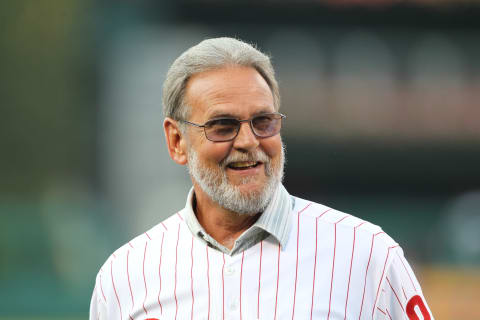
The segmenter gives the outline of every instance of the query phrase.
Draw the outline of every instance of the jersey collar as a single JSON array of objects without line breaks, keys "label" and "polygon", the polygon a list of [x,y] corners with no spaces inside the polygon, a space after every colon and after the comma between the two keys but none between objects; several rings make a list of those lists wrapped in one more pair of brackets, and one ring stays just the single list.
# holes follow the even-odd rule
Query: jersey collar
[{"label": "jersey collar", "polygon": [[292,224],[290,216],[294,205],[294,199],[287,191],[282,184],[279,184],[273,195],[269,204],[258,220],[237,239],[233,248],[230,250],[219,243],[208,234],[205,231],[196,218],[192,205],[194,197],[194,191],[193,186],[189,192],[183,214],[187,225],[194,236],[205,242],[211,247],[215,248],[229,255],[233,255],[249,248],[271,235],[280,245],[283,250],[288,240]]}]

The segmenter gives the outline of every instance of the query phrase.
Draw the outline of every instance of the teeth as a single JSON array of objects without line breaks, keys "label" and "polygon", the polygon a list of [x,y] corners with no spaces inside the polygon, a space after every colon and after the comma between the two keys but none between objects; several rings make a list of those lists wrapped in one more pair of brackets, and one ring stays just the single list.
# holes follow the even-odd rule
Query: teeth
[{"label": "teeth", "polygon": [[232,163],[229,165],[234,168],[239,168],[248,167],[256,165],[256,162],[252,161],[246,161],[242,162],[238,162]]}]

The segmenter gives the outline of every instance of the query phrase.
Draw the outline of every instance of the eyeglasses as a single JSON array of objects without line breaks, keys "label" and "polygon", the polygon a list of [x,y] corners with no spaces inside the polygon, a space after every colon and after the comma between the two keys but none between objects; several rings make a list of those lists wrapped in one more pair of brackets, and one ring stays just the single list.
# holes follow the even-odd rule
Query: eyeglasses
[{"label": "eyeglasses", "polygon": [[207,139],[214,142],[224,142],[234,140],[239,133],[240,127],[242,122],[249,122],[251,128],[254,135],[260,138],[265,138],[273,136],[280,132],[282,121],[286,116],[279,113],[267,113],[263,114],[257,115],[249,119],[241,120],[233,118],[217,118],[208,121],[202,125],[184,120],[179,121],[198,127],[203,128]]}]

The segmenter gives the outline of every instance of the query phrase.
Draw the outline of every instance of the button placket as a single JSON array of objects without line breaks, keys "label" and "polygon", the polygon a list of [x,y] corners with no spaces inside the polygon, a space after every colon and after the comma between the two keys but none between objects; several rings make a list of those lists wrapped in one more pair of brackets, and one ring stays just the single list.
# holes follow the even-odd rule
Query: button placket
[{"label": "button placket", "polygon": [[235,267],[230,265],[225,267],[225,275],[230,276],[231,276],[235,275],[236,271]]},{"label": "button placket", "polygon": [[229,309],[232,311],[234,311],[238,310],[239,305],[239,301],[238,299],[234,299],[230,302]]},{"label": "button placket", "polygon": [[225,297],[224,304],[226,315],[228,314],[228,319],[239,319],[240,297],[240,267],[241,261],[238,256],[225,256],[226,261],[224,269],[224,283]]}]

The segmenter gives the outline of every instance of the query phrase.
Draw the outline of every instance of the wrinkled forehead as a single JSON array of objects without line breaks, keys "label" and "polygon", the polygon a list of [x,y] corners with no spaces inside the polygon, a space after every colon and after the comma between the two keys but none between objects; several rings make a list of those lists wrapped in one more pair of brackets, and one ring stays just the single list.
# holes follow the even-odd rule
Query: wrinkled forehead
[{"label": "wrinkled forehead", "polygon": [[271,112],[275,110],[273,96],[269,86],[260,74],[254,68],[240,67],[234,67],[232,68],[225,68],[198,73],[192,77],[187,84],[185,97],[187,105],[191,108],[190,113],[202,113],[208,117],[225,115],[238,116],[263,112]]}]

